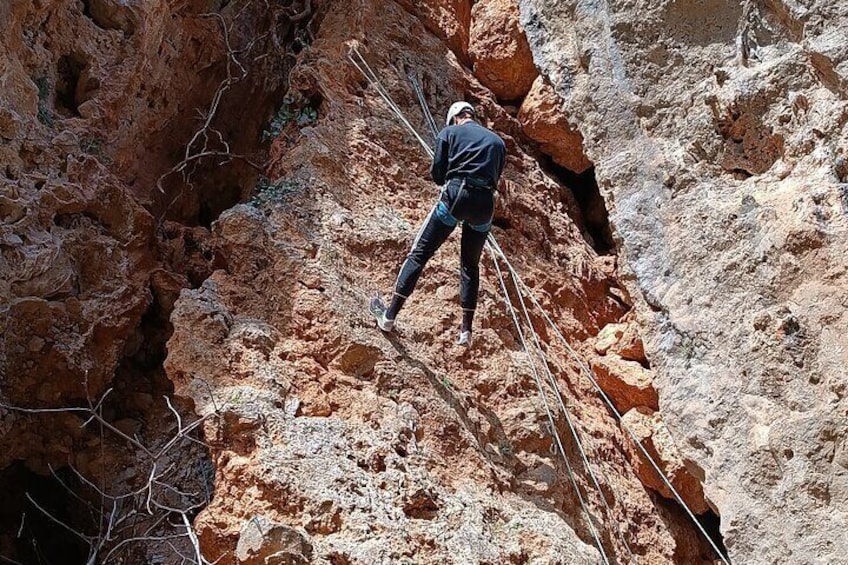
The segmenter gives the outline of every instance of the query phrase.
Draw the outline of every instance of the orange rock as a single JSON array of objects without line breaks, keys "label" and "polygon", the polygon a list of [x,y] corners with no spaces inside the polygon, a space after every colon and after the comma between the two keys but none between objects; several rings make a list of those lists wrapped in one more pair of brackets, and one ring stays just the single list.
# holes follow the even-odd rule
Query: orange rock
[{"label": "orange rock", "polygon": [[618,344],[624,334],[625,328],[625,324],[612,323],[604,326],[598,334],[594,346],[595,351],[601,355],[606,355],[608,351]]},{"label": "orange rock", "polygon": [[652,373],[636,362],[623,359],[615,355],[608,355],[597,359],[591,363],[592,368],[601,387],[610,398],[618,410],[623,413],[637,406],[648,406],[654,409],[658,409],[658,397],[652,383]]},{"label": "orange rock", "polygon": [[[703,486],[700,481],[691,475],[686,468],[681,455],[662,419],[661,414],[641,405],[629,411],[623,416],[622,421],[637,437],[641,443],[669,479],[682,498],[694,513],[700,514],[710,509],[704,497]],[[636,473],[643,484],[666,498],[673,499],[673,495],[641,452],[634,462]]]},{"label": "orange rock", "polygon": [[644,347],[636,324],[617,323],[607,325],[599,332],[594,345],[595,351],[603,356],[610,352],[625,359],[642,363],[646,362]]},{"label": "orange rock", "polygon": [[562,101],[547,80],[541,75],[536,78],[519,111],[518,118],[526,135],[541,144],[541,151],[548,155],[558,164],[577,173],[581,173],[591,167],[592,163],[586,156],[583,149],[583,136],[568,123],[567,115],[562,111]]},{"label": "orange rock", "polygon": [[529,91],[538,73],[524,32],[520,25],[518,7],[514,0],[480,0],[473,5],[471,13],[471,26],[468,51],[473,64],[475,76],[501,100],[516,100],[525,96]]},{"label": "orange rock", "polygon": [[446,43],[460,59],[466,59],[468,50],[471,15],[471,0],[436,0],[425,2],[406,0],[399,0],[399,4],[411,13],[419,17],[427,28],[437,36],[444,39]]}]

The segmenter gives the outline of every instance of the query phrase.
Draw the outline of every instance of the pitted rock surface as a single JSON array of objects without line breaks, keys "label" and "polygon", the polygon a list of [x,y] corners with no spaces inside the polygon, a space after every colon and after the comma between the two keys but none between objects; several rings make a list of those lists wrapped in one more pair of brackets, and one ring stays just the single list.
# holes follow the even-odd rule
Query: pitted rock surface
[{"label": "pitted rock surface", "polygon": [[846,100],[844,43],[834,39],[848,31],[848,8],[834,1],[803,5],[787,1],[746,3],[729,1],[605,2],[522,0],[522,21],[539,69],[548,75],[583,137],[585,152],[594,163],[619,246],[621,267],[631,275],[629,289],[637,304],[663,419],[692,471],[704,477],[704,495],[721,517],[721,532],[732,560],[747,563],[836,563],[848,553],[844,531],[848,522],[848,469],[837,454],[844,452],[848,436],[846,291],[848,215],[837,171],[848,149],[848,104]]}]

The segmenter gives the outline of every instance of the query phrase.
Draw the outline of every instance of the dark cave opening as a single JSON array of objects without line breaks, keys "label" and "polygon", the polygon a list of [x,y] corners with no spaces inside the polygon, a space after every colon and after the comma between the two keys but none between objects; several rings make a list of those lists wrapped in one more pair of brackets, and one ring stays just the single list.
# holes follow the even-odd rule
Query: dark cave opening
[{"label": "dark cave opening", "polygon": [[724,557],[730,562],[727,551],[720,529],[720,516],[712,510],[708,510],[708,511],[697,516],[699,522],[715,545],[718,547]]},{"label": "dark cave opening", "polygon": [[[171,220],[185,225],[209,228],[221,213],[240,203],[247,202],[261,185],[269,163],[269,153],[286,149],[269,148],[267,141],[276,137],[282,127],[296,125],[298,129],[313,125],[318,116],[324,96],[304,85],[292,86],[288,80],[298,61],[298,54],[310,43],[321,23],[323,11],[316,7],[304,18],[296,21],[278,22],[274,13],[261,12],[243,17],[234,14],[231,24],[233,37],[264,37],[264,41],[251,41],[240,56],[253,63],[245,67],[245,75],[231,80],[224,95],[217,99],[212,94],[222,87],[230,61],[224,59],[200,72],[198,83],[186,97],[185,112],[172,121],[171,127],[162,131],[165,161],[179,167],[178,175],[168,171],[159,180],[161,196],[151,205],[160,221]],[[209,98],[217,100],[213,118],[205,129],[198,130],[197,113],[208,113]],[[280,118],[281,104],[291,110],[305,113],[287,114]],[[270,33],[259,34],[264,28],[275,29],[273,42]],[[292,93],[296,102],[285,105]],[[275,56],[254,56],[258,51]],[[185,142],[194,140],[187,152]],[[278,131],[273,136],[267,133],[276,127]],[[182,162],[188,153],[190,162]]]},{"label": "dark cave opening", "polygon": [[80,0],[82,1],[83,11],[83,15],[90,19],[93,19],[91,9],[91,0]]},{"label": "dark cave opening", "polygon": [[55,88],[56,100],[56,111],[68,117],[76,117],[80,116],[78,109],[79,101],[77,98],[77,93],[80,77],[87,64],[84,58],[77,54],[61,56],[57,64],[57,76]]},{"label": "dark cave opening", "polygon": [[700,562],[719,563],[719,557],[711,546],[710,542],[716,546],[726,560],[730,562],[720,527],[720,516],[712,510],[694,515],[700,526],[707,533],[708,540],[693,522],[692,518],[678,501],[672,498],[667,498],[653,491],[649,491],[649,495],[653,501],[660,517],[677,543],[673,559],[677,563],[689,563]]},{"label": "dark cave opening", "polygon": [[579,208],[582,221],[581,229],[586,237],[587,241],[599,255],[616,255],[616,247],[609,221],[609,217],[605,202],[600,192],[595,173],[595,168],[591,167],[582,173],[576,173],[547,159],[543,168],[550,174],[564,187],[570,191]]},{"label": "dark cave opening", "polygon": [[18,563],[22,565],[65,564],[85,563],[89,552],[88,544],[57,522],[65,524],[84,535],[92,534],[88,530],[95,525],[93,511],[72,490],[80,487],[76,478],[68,469],[56,470],[56,476],[42,476],[28,469],[23,461],[17,461],[0,472],[0,488],[4,494],[3,503],[0,507],[0,562]]}]

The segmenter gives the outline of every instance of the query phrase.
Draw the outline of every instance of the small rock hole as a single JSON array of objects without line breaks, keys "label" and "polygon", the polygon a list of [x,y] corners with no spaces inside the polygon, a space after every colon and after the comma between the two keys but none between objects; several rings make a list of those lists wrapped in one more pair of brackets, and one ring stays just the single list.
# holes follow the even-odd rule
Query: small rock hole
[{"label": "small rock hole", "polygon": [[720,530],[720,516],[711,510],[708,511],[698,516],[699,521],[704,528],[706,532],[725,557],[727,557],[727,549],[724,543],[723,537]]},{"label": "small rock hole", "polygon": [[79,102],[77,95],[80,76],[87,65],[84,58],[77,54],[70,54],[60,58],[57,65],[56,96],[55,102],[57,112],[67,117],[77,117],[81,115],[78,113]]}]

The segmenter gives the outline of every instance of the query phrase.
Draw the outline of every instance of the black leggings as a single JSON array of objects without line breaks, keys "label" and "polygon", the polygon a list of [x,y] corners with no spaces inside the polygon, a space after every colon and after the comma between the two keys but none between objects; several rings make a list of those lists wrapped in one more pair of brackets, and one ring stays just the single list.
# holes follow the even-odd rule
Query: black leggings
[{"label": "black leggings", "polygon": [[398,275],[395,292],[403,298],[407,298],[412,294],[425,265],[453,231],[459,221],[463,221],[461,239],[460,301],[462,309],[472,311],[476,309],[479,286],[479,263],[490,227],[494,209],[494,192],[487,189],[475,189],[464,186],[462,181],[455,180],[450,182],[443,192],[440,200],[428,216],[412,247]]}]

